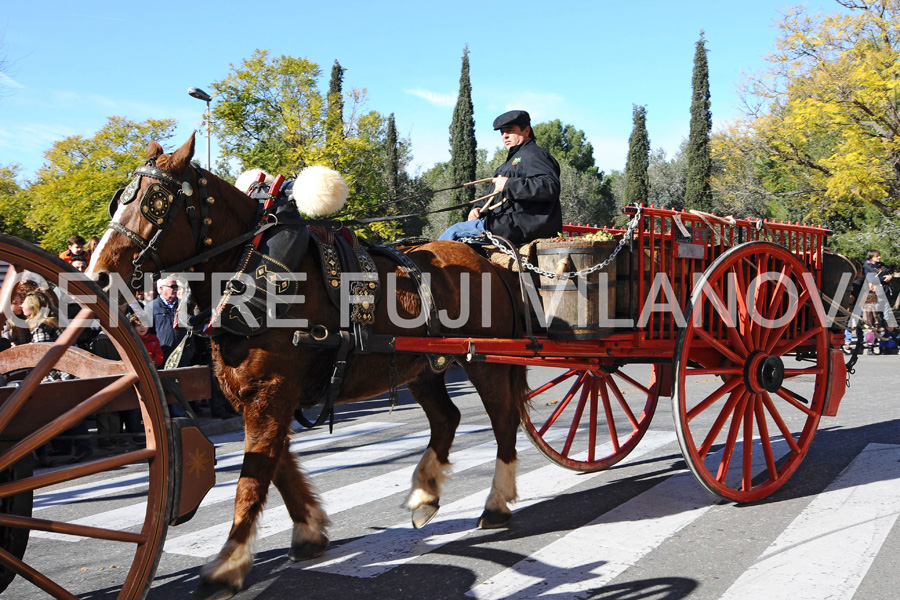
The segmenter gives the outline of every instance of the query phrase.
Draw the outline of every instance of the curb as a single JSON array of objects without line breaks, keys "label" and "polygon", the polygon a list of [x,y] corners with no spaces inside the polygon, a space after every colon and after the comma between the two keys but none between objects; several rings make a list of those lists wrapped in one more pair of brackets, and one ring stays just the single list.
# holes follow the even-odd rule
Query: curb
[{"label": "curb", "polygon": [[209,437],[213,436],[242,430],[244,425],[242,416],[238,415],[227,419],[215,419],[207,417],[197,417],[198,426],[205,436]]}]

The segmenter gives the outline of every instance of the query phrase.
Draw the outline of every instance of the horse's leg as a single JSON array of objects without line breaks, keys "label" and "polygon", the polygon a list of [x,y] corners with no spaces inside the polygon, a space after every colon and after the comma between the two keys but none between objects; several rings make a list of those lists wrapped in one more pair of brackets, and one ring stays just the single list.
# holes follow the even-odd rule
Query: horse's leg
[{"label": "horse's leg", "polygon": [[245,425],[245,452],[240,476],[237,485],[233,526],[226,542],[216,558],[201,569],[199,586],[194,598],[225,598],[241,589],[246,575],[251,570],[253,558],[251,546],[255,536],[257,522],[266,501],[269,486],[277,470],[291,419],[291,406],[272,400],[284,392],[276,386],[265,393],[260,393],[251,401],[243,402]]},{"label": "horse's leg", "polygon": [[418,378],[406,384],[415,399],[422,407],[429,421],[431,432],[429,444],[413,474],[411,491],[406,504],[407,508],[412,511],[412,522],[414,527],[419,528],[429,522],[438,511],[441,487],[450,466],[449,453],[460,418],[460,412],[452,402],[447,391],[444,374],[435,374],[426,368]]},{"label": "horse's leg", "polygon": [[515,446],[517,432],[521,418],[521,412],[527,397],[527,382],[525,378],[525,367],[517,366],[477,364],[467,364],[466,370],[470,380],[478,391],[490,419],[498,447],[492,486],[484,510],[477,523],[478,527],[485,529],[503,527],[508,524],[512,514],[508,504],[517,498],[516,482],[517,455]]},{"label": "horse's leg", "polygon": [[310,559],[323,553],[329,542],[326,532],[328,519],[321,507],[320,501],[299,466],[295,456],[290,452],[289,437],[284,443],[273,481],[283,498],[287,510],[293,522],[292,540],[288,558],[294,561]]}]

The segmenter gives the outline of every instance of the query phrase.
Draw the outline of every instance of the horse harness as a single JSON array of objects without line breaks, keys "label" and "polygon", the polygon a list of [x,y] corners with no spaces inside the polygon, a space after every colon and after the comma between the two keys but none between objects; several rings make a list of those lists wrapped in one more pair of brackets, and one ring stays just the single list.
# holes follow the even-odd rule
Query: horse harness
[{"label": "horse harness", "polygon": [[[164,270],[158,251],[163,240],[167,235],[179,211],[183,207],[189,221],[198,256],[213,243],[207,232],[211,223],[208,207],[216,201],[206,191],[207,180],[200,171],[191,165],[185,176],[178,180],[170,173],[156,166],[156,158],[151,158],[135,170],[131,182],[124,188],[117,190],[109,204],[108,210],[111,221],[106,227],[123,235],[140,248],[138,256],[134,258],[130,286],[137,290],[141,285],[144,274],[143,265],[148,258],[153,262],[159,274]],[[132,230],[113,220],[117,206],[128,204],[135,201],[143,176],[158,180],[147,188],[140,200],[140,215],[154,227],[154,234],[149,240]],[[192,178],[199,183],[199,194],[195,195],[191,182]],[[163,185],[167,184],[178,191],[174,193]]]}]

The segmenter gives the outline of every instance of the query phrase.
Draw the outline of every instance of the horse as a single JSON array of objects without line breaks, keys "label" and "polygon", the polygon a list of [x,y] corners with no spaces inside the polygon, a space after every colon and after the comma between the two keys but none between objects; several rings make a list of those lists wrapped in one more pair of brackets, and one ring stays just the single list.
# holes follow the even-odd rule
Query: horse
[{"label": "horse", "polygon": [[[253,562],[251,543],[272,482],[280,493],[293,523],[289,559],[296,561],[317,557],[326,550],[328,517],[288,443],[295,410],[313,406],[327,387],[337,351],[332,347],[294,345],[295,329],[280,327],[247,337],[224,332],[211,337],[213,371],[225,396],[244,417],[245,448],[235,501],[233,526],[219,554],[202,568],[195,598],[229,597],[241,589]],[[156,276],[166,269],[215,250],[251,231],[258,222],[257,201],[225,180],[192,165],[194,134],[180,148],[167,155],[155,140],[148,145],[145,161],[122,198],[117,194],[110,206],[112,219],[94,253],[87,275],[108,289],[114,275],[136,283],[146,271]],[[430,440],[414,471],[406,504],[416,528],[425,525],[438,510],[442,486],[450,466],[449,453],[461,415],[448,394],[444,372],[432,368],[424,354],[379,352],[351,355],[336,403],[372,398],[404,383],[423,410],[430,426]],[[438,307],[457,320],[462,300],[470,301],[472,315],[482,315],[481,298],[493,298],[489,320],[473,318],[453,327],[453,336],[514,338],[522,312],[510,290],[509,276],[464,243],[437,241],[403,251],[428,277]],[[462,366],[482,401],[494,433],[497,449],[492,486],[477,525],[482,528],[506,527],[512,514],[508,504],[516,498],[516,434],[529,397],[525,366],[465,361]],[[396,294],[386,295],[374,308],[373,334],[427,336],[425,325],[393,325],[386,306],[393,301],[396,314],[409,321],[425,310],[416,285],[406,269],[384,256],[373,258],[382,291],[389,275],[396,278]],[[300,319],[331,332],[340,330],[340,311],[324,296],[325,278],[309,250],[298,264],[305,300],[291,304],[284,318]],[[199,308],[210,309],[215,294],[210,279],[214,273],[234,273],[242,252],[239,244],[205,260],[191,269],[203,278],[189,283]],[[205,207],[202,234],[198,240],[197,211]],[[470,274],[468,299],[463,297],[462,274]]]}]

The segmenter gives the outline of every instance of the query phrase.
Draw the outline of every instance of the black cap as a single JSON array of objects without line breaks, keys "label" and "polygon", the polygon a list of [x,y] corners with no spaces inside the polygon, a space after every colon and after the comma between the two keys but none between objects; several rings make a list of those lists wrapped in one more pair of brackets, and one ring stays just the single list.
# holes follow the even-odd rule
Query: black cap
[{"label": "black cap", "polygon": [[493,130],[499,130],[506,127],[511,127],[517,125],[523,128],[530,125],[530,115],[525,110],[513,110],[502,114],[495,119],[493,123]]}]

